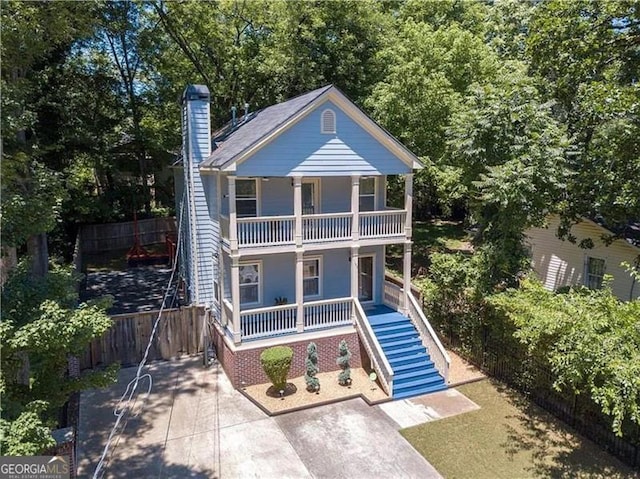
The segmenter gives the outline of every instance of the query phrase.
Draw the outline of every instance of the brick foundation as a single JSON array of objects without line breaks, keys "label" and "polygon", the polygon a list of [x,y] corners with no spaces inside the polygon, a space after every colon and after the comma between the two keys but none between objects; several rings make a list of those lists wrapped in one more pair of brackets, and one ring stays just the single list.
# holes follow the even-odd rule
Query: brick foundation
[{"label": "brick foundation", "polygon": [[[217,358],[234,387],[239,387],[267,383],[269,380],[262,369],[260,361],[260,353],[269,346],[232,351],[223,340],[220,331],[216,329],[214,336]],[[346,340],[352,355],[350,362],[351,368],[368,367],[369,361],[360,343],[357,332],[351,333],[313,339],[318,349],[318,360],[320,372],[340,371],[340,369],[336,362],[339,344],[342,339]],[[289,378],[302,376],[305,372],[306,349],[311,340],[295,341],[295,336],[292,336],[292,341],[284,345],[293,348],[293,358]]]}]

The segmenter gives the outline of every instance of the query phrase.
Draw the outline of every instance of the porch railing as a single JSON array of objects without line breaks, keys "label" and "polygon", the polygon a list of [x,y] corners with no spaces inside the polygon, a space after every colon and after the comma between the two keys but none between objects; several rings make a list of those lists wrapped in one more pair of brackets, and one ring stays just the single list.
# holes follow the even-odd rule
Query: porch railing
[{"label": "porch railing", "polygon": [[383,389],[387,395],[391,396],[393,392],[393,383],[394,373],[371,327],[364,311],[358,300],[353,300],[353,313],[355,321],[355,325],[362,343],[369,357]]},{"label": "porch railing", "polygon": [[369,238],[392,237],[404,235],[405,231],[405,226],[406,210],[387,210],[385,211],[380,211],[364,212],[360,213],[360,236],[363,238]]},{"label": "porch railing", "polygon": [[253,339],[292,333],[296,332],[296,312],[297,306],[294,304],[253,309],[240,312],[240,316],[241,336],[243,340]]},{"label": "porch railing", "polygon": [[270,217],[244,218],[237,219],[238,237],[238,245],[257,246],[285,245],[294,243],[294,238],[295,216],[272,216]]},{"label": "porch railing", "polygon": [[324,214],[306,215],[302,217],[303,237],[303,241],[310,242],[337,240],[347,240],[351,237],[352,213],[339,213],[337,214]]},{"label": "porch railing", "polygon": [[303,307],[304,315],[304,329],[307,330],[319,329],[327,327],[332,327],[340,325],[352,324],[351,314],[352,306],[352,298],[338,298],[340,299],[324,300],[305,303]]},{"label": "porch railing", "polygon": [[451,360],[445,349],[426,317],[421,307],[416,299],[410,291],[408,297],[408,309],[409,317],[418,330],[423,343],[427,347],[432,360],[440,374],[444,377],[445,383],[448,383],[449,372]]}]

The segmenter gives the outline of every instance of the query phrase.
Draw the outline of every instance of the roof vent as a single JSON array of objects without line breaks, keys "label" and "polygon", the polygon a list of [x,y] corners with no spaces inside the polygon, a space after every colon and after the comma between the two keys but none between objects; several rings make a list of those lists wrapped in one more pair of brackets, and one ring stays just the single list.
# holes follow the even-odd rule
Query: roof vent
[{"label": "roof vent", "polygon": [[327,109],[322,112],[321,117],[321,133],[326,134],[336,134],[336,116],[334,111],[330,109]]}]

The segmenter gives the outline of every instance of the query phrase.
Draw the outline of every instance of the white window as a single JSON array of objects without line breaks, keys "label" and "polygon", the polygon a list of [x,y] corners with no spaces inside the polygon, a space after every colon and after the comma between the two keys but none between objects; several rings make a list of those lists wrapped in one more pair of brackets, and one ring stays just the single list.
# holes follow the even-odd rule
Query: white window
[{"label": "white window", "polygon": [[360,211],[375,211],[376,195],[375,196],[376,189],[376,179],[373,177],[369,178],[361,178],[359,186],[359,207]]},{"label": "white window", "polygon": [[317,258],[313,258],[305,259],[303,263],[303,286],[304,298],[318,297],[321,296],[321,262],[319,257]]},{"label": "white window", "polygon": [[236,182],[236,209],[237,217],[241,218],[244,217],[256,217],[258,214],[257,187],[257,183],[255,179],[238,179]]},{"label": "white window", "polygon": [[334,111],[330,109],[327,109],[322,112],[321,117],[321,133],[326,134],[331,134],[336,133],[336,116]]},{"label": "white window", "polygon": [[247,263],[239,266],[240,294],[240,303],[242,306],[253,305],[261,304],[261,267],[260,263]]},{"label": "white window", "polygon": [[603,259],[591,257],[587,257],[586,286],[591,289],[601,289],[604,275],[605,271],[605,260]]}]

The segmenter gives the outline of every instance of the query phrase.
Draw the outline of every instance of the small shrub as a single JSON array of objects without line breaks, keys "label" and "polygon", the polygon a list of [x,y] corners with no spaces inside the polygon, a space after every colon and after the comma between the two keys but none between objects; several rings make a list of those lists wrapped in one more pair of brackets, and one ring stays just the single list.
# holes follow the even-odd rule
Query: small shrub
[{"label": "small shrub", "polygon": [[293,352],[290,347],[280,346],[269,348],[263,351],[260,356],[261,365],[267,376],[277,390],[283,390],[286,385],[287,376],[292,362]]},{"label": "small shrub", "polygon": [[337,359],[337,363],[343,370],[339,373],[338,380],[339,384],[344,386],[351,384],[350,367],[349,361],[351,356],[346,340],[342,340],[339,345],[339,355]]},{"label": "small shrub", "polygon": [[306,370],[305,377],[305,381],[307,385],[307,390],[312,392],[320,389],[320,384],[319,379],[315,376],[319,372],[318,361],[317,347],[315,343],[311,342],[307,348],[307,358],[305,362]]}]

